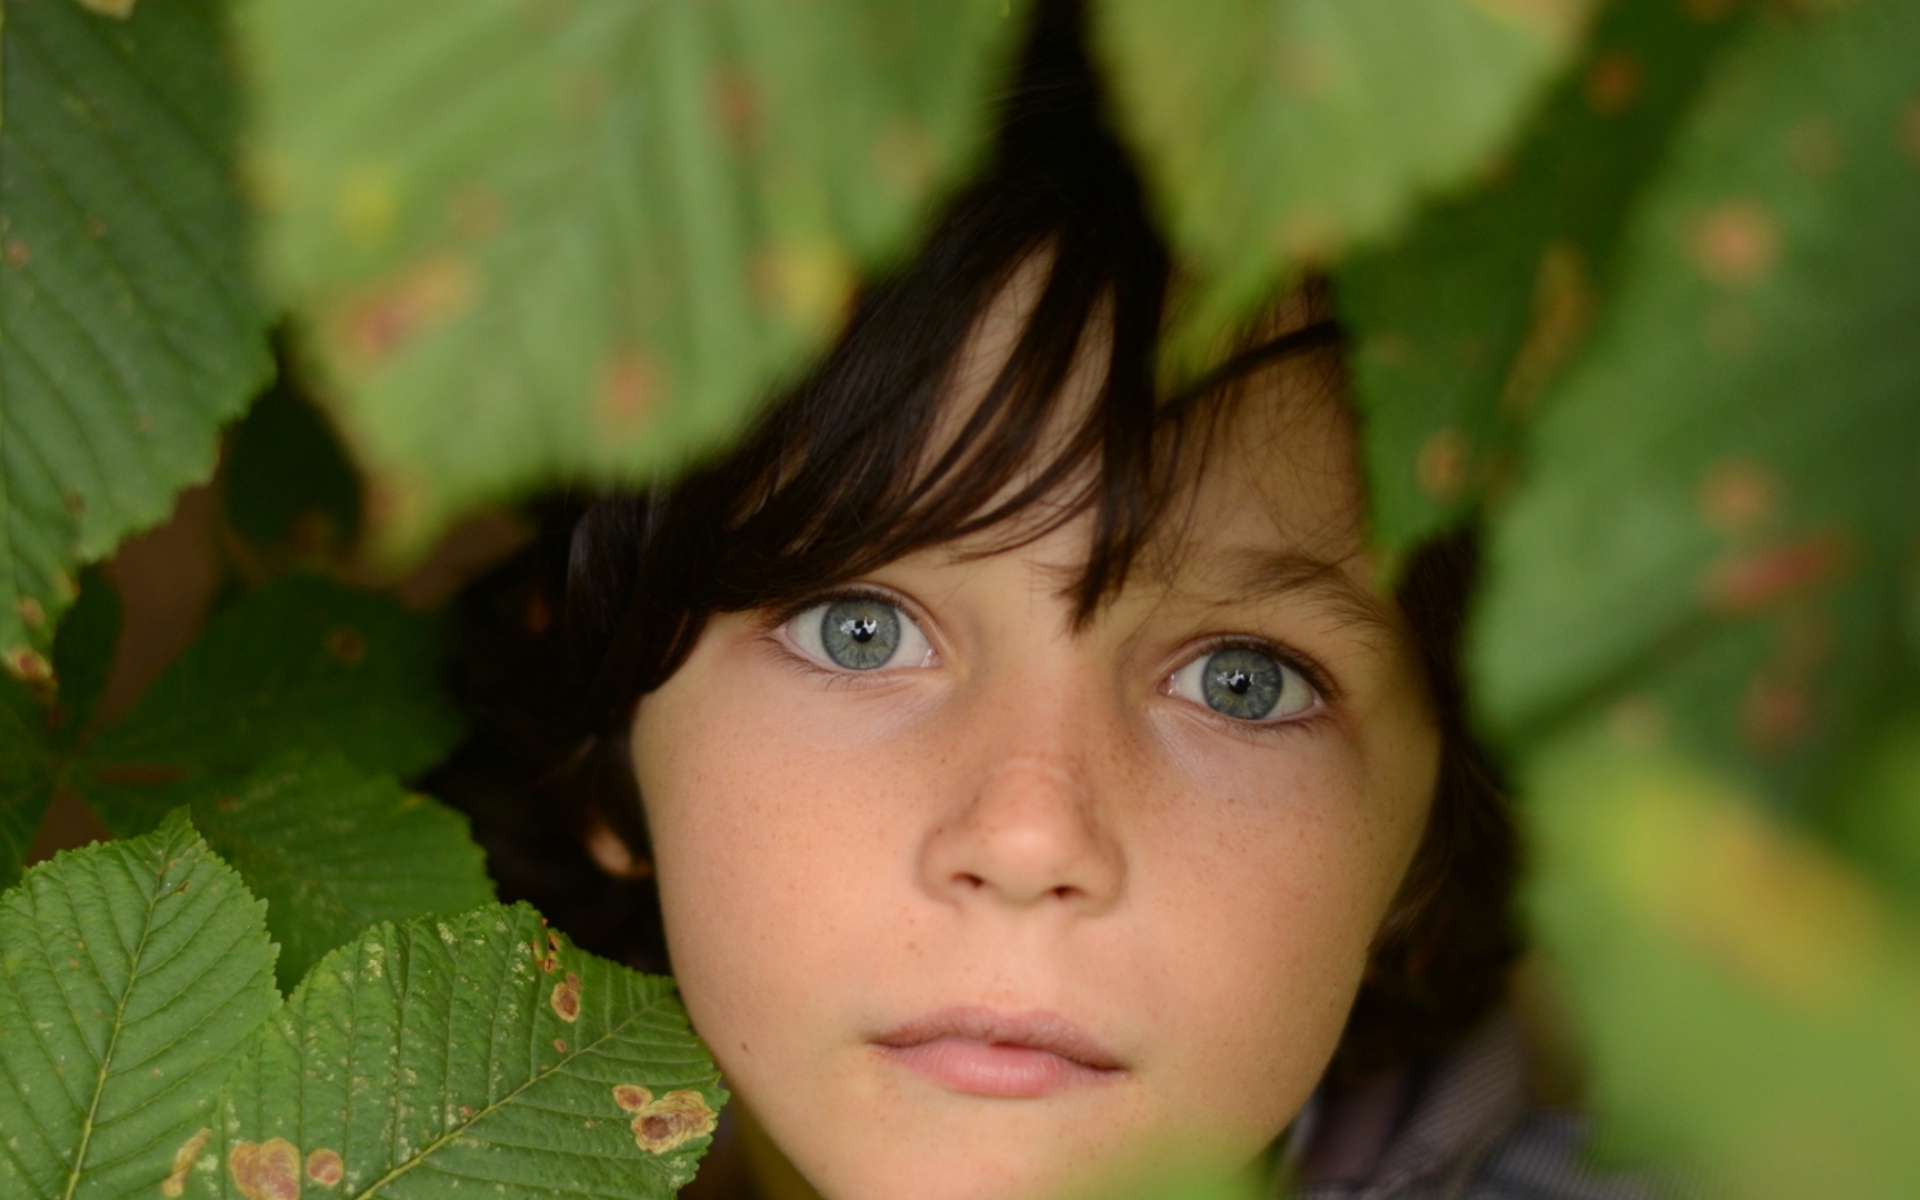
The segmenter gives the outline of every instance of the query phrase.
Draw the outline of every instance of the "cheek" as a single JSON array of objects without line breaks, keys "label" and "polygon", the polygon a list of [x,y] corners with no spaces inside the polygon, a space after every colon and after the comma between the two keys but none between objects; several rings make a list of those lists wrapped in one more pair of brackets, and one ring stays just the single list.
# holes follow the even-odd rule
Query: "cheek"
[{"label": "cheek", "polygon": [[871,817],[872,773],[844,769],[857,752],[802,724],[779,688],[724,685],[734,675],[697,656],[642,705],[634,727],[633,758],[647,819],[673,968],[696,1025],[731,1072],[757,1038],[765,1047],[808,1018],[806,1008],[862,904],[871,904],[872,879],[889,851]]},{"label": "cheek", "polygon": [[1140,977],[1157,981],[1167,1026],[1191,1042],[1184,1057],[1191,1069],[1180,1082],[1192,1109],[1244,1122],[1250,1136],[1285,1123],[1315,1085],[1340,1036],[1374,936],[1417,844],[1432,783],[1427,746],[1417,739],[1407,760],[1381,771],[1370,754],[1332,737],[1284,754],[1216,752],[1200,764],[1188,760],[1188,800],[1159,814],[1162,827],[1136,839],[1140,909],[1155,917],[1156,932]]}]

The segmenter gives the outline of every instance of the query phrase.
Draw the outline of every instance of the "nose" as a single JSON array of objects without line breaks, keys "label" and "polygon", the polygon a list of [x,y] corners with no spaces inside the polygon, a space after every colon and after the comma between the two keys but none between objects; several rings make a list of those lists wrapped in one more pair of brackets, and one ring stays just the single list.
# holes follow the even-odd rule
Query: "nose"
[{"label": "nose", "polygon": [[1120,847],[1100,821],[1092,789],[1072,757],[1056,752],[1028,751],[987,755],[972,787],[929,833],[921,859],[922,885],[939,898],[962,903],[985,900],[1018,908],[1057,903],[1086,916],[1106,911],[1120,896],[1126,870]]}]

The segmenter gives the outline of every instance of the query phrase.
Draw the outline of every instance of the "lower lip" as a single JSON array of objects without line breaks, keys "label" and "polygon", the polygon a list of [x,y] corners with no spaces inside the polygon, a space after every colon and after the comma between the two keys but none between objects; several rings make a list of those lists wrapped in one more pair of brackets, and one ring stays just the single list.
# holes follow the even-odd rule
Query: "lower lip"
[{"label": "lower lip", "polygon": [[1077,1087],[1107,1083],[1118,1079],[1124,1071],[1091,1067],[1047,1050],[1011,1044],[993,1044],[957,1038],[942,1038],[906,1046],[877,1046],[882,1055],[952,1090],[973,1095],[1008,1098],[1039,1098]]}]

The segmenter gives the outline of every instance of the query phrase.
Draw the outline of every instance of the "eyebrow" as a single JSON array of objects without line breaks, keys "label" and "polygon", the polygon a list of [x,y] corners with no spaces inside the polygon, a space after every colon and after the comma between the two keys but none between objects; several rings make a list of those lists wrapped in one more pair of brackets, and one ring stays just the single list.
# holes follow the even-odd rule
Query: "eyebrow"
[{"label": "eyebrow", "polygon": [[1223,555],[1217,577],[1226,581],[1229,595],[1225,603],[1299,598],[1325,607],[1338,617],[1385,639],[1396,639],[1402,626],[1392,602],[1352,579],[1340,560],[1329,560],[1296,551],[1239,551]]}]

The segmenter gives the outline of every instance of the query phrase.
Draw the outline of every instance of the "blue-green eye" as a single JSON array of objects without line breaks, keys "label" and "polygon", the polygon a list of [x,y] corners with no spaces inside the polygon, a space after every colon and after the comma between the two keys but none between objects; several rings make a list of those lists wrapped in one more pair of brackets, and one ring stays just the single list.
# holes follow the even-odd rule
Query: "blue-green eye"
[{"label": "blue-green eye", "polygon": [[1320,699],[1315,689],[1301,673],[1273,655],[1249,646],[1227,646],[1193,660],[1172,675],[1168,691],[1234,719],[1251,722],[1270,721],[1298,715],[1311,709]]},{"label": "blue-green eye", "polygon": [[852,671],[870,671],[888,667],[925,665],[932,650],[921,630],[899,607],[877,597],[853,595],[809,607],[789,624],[790,636],[808,655],[826,665]]}]

